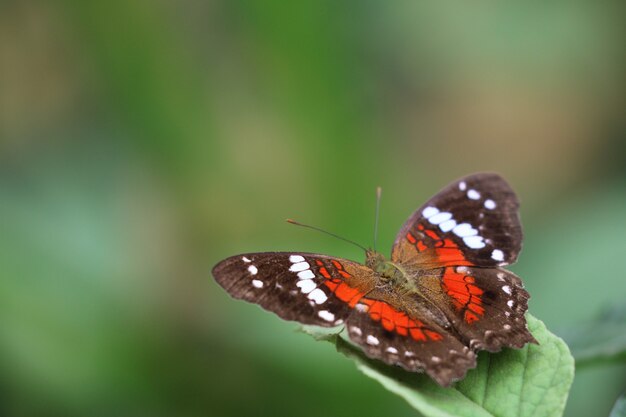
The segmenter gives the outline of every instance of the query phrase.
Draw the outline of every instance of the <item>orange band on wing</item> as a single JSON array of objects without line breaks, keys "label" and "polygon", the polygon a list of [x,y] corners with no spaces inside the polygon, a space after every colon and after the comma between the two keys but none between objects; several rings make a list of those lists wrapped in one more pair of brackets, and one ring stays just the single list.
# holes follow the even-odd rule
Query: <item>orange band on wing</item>
[{"label": "orange band on wing", "polygon": [[321,267],[319,270],[320,274],[326,278],[329,279],[331,276],[325,267]]},{"label": "orange band on wing", "polygon": [[474,265],[466,259],[463,253],[453,241],[449,239],[444,239],[442,245],[435,248],[435,251],[437,255],[437,259],[443,264],[448,264],[452,262],[458,266],[469,266]]},{"label": "orange band on wing", "polygon": [[338,260],[331,260],[332,266],[325,264],[318,260],[316,262],[319,268],[319,273],[326,278],[323,283],[340,300],[347,303],[353,309],[360,303],[365,306],[371,318],[375,321],[380,321],[385,330],[392,332],[392,330],[402,336],[410,335],[415,341],[438,341],[443,339],[442,335],[428,328],[420,321],[409,318],[407,314],[396,309],[389,304],[382,301],[364,298],[365,294],[358,289],[350,286],[339,277],[333,278],[329,270],[345,278],[353,277],[344,268]]},{"label": "orange band on wing", "polygon": [[483,290],[478,287],[475,283],[475,279],[471,276],[461,273],[455,272],[455,268],[449,267],[444,270],[442,285],[445,291],[453,300],[454,305],[458,310],[464,310],[464,319],[469,325],[481,319],[479,316],[483,316],[485,311],[483,305],[482,298]]},{"label": "orange band on wing", "polygon": [[[365,295],[358,289],[350,286],[339,278],[332,278],[331,274],[321,261],[317,260],[316,262],[319,267],[318,271],[326,279],[323,283],[327,286],[334,295],[342,301],[346,302],[352,309],[359,301]],[[353,277],[344,268],[340,262],[336,260],[331,260],[332,265],[327,267],[344,278],[348,278]]]},{"label": "orange band on wing", "polygon": [[434,231],[429,229],[425,229],[423,225],[419,224],[417,229],[423,232],[422,237],[428,241],[417,239],[412,233],[408,232],[406,236],[407,241],[416,248],[419,253],[431,250],[437,263],[443,266],[451,265],[460,266],[471,266],[474,264],[467,260],[458,245],[452,240],[448,238],[442,238]]},{"label": "orange band on wing", "polygon": [[375,321],[380,321],[385,330],[390,331],[394,331],[403,337],[409,335],[413,339],[421,342],[428,341],[438,341],[443,339],[442,335],[428,328],[420,321],[409,318],[407,314],[396,309],[388,303],[378,300],[363,298],[360,302],[365,305],[370,316]]},{"label": "orange band on wing", "polygon": [[436,241],[442,240],[441,239],[438,234],[431,230],[425,230],[424,233],[430,237],[432,239]]}]

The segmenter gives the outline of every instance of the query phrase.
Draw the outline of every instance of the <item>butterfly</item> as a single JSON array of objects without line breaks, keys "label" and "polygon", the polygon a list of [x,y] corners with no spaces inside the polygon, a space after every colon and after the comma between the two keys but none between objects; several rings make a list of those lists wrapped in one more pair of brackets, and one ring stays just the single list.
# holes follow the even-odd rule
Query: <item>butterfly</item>
[{"label": "butterfly", "polygon": [[518,276],[502,267],[515,262],[521,249],[522,231],[518,213],[519,205],[516,195],[504,179],[497,174],[479,173],[461,178],[446,187],[413,213],[397,233],[389,259],[374,250],[366,250],[365,264],[326,255],[296,252],[248,253],[230,257],[218,263],[211,271],[216,280],[232,297],[257,304],[286,320],[325,327],[343,327],[351,341],[361,347],[366,356],[416,372],[424,372],[445,388],[465,376],[468,370],[476,366],[478,349],[496,353],[503,348],[521,348],[527,343],[538,343],[528,330],[524,315],[527,310],[529,295]]}]

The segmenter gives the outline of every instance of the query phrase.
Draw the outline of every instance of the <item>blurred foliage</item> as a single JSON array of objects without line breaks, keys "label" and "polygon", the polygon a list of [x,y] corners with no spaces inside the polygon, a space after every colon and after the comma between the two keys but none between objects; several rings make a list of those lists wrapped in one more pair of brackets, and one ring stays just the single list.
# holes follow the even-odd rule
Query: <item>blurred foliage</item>
[{"label": "blurred foliage", "polygon": [[626,416],[626,395],[622,394],[618,399],[615,404],[613,408],[609,417],[622,417]]},{"label": "blurred foliage", "polygon": [[[567,342],[576,360],[577,367],[587,366],[596,362],[626,362],[626,305],[622,304],[608,309],[594,320],[586,323],[581,323],[561,329],[560,333]],[[593,339],[588,336],[593,334]]]},{"label": "blurred foliage", "polygon": [[[4,0],[0,6],[0,414],[12,416],[51,415],[205,416],[266,415],[412,415],[415,411],[357,371],[350,362],[254,306],[233,302],[213,281],[208,272],[218,260],[238,252],[283,249],[324,252],[361,261],[364,255],[340,242],[283,225],[283,218],[294,217],[363,242],[371,242],[374,187],[384,187],[380,247],[390,247],[394,232],[415,207],[454,178],[474,171],[497,171],[508,179],[521,197],[526,240],[520,262],[514,267],[532,294],[530,311],[553,329],[585,323],[605,304],[623,305],[626,193],[626,145],[623,113],[625,70],[623,2],[482,3],[218,1],[112,1],[108,2]],[[626,383],[626,365],[603,364],[578,370],[565,416],[607,415]]]}]

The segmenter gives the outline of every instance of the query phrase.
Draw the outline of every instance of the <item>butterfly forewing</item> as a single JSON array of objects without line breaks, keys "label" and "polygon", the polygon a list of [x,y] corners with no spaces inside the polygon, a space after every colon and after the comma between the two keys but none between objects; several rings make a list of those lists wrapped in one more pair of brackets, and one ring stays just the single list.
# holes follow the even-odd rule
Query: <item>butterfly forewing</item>
[{"label": "butterfly forewing", "polygon": [[213,274],[219,284],[233,297],[255,303],[287,320],[297,321],[304,324],[328,327],[338,326],[344,322],[362,296],[375,286],[374,273],[370,268],[348,260],[306,253],[269,252],[244,254],[227,258],[214,267]]},{"label": "butterfly forewing", "polygon": [[513,191],[507,183],[499,175],[482,173],[468,176],[456,181],[445,188],[412,214],[398,233],[392,251],[392,260],[399,263],[418,266],[423,269],[442,266],[474,265],[488,267],[507,265],[515,262],[521,248],[522,234],[518,213],[519,203]]}]

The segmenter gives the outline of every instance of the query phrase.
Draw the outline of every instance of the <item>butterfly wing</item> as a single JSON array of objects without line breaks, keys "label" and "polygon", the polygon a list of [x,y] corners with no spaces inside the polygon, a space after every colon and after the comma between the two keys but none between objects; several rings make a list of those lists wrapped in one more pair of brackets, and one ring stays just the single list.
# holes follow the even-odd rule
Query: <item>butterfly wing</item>
[{"label": "butterfly wing", "polygon": [[392,254],[392,260],[402,266],[421,294],[425,295],[435,308],[443,312],[463,342],[472,348],[498,352],[502,347],[520,347],[529,342],[537,342],[527,330],[525,316],[529,295],[524,289],[521,280],[512,273],[498,267],[515,262],[521,249],[522,235],[518,212],[519,203],[511,187],[499,175],[482,173],[468,176],[455,181],[433,197],[410,217],[397,235]]},{"label": "butterfly wing", "polygon": [[511,272],[500,268],[486,268],[459,266],[423,271],[416,283],[421,292],[428,295],[430,301],[445,314],[463,342],[471,348],[497,352],[503,347],[521,348],[527,343],[537,343],[527,328],[524,315],[528,307],[529,294],[523,287],[521,279]]},{"label": "butterfly wing", "polygon": [[216,265],[212,272],[216,280],[229,294],[235,298],[258,304],[265,309],[273,312],[283,319],[297,321],[303,324],[330,327],[341,325],[348,317],[359,300],[375,286],[374,273],[370,268],[352,261],[315,254],[303,253],[269,252],[243,254],[227,258]]},{"label": "butterfly wing", "polygon": [[417,305],[407,306],[402,309],[395,308],[397,296],[391,287],[378,288],[375,273],[370,268],[348,260],[307,253],[251,253],[229,257],[215,266],[212,272],[216,280],[233,297],[255,303],[285,319],[311,325],[334,327],[345,323],[350,339],[362,347],[367,356],[413,371],[424,371],[442,385],[447,386],[464,376],[467,370],[475,366],[475,354],[452,335],[425,316],[418,320],[421,314],[410,310]]},{"label": "butterfly wing", "polygon": [[348,317],[346,326],[350,339],[361,347],[368,357],[381,360],[388,364],[400,366],[410,371],[424,371],[442,386],[449,386],[453,382],[464,377],[467,371],[476,366],[476,354],[461,342],[455,335],[438,325],[426,315],[416,311],[417,304],[404,305],[402,310],[393,306],[397,304],[389,301],[397,296],[390,292],[386,294],[384,289],[376,289],[369,296],[361,299],[352,314]]},{"label": "butterfly wing", "polygon": [[522,233],[518,212],[519,203],[513,191],[503,178],[496,174],[480,173],[461,178],[445,188],[412,214],[405,223],[396,237],[392,252],[392,261],[406,265],[418,265],[422,269],[461,265],[490,267],[507,265],[515,262],[521,249]]},{"label": "butterfly wing", "polygon": [[252,253],[230,257],[216,265],[212,272],[216,281],[234,297],[255,303],[285,319],[329,328],[345,324],[350,339],[362,348],[368,356],[413,371],[423,370],[441,385],[446,386],[461,378],[476,365],[476,349],[496,351],[505,346],[518,347],[535,340],[527,330],[524,316],[527,306],[528,295],[515,275],[498,267],[515,262],[521,248],[522,233],[518,215],[518,200],[508,184],[496,174],[475,174],[456,181],[436,195],[410,217],[397,235],[392,251],[392,262],[400,267],[406,277],[414,285],[408,285],[409,291],[395,283],[385,281],[368,267],[348,260],[307,253]]}]

